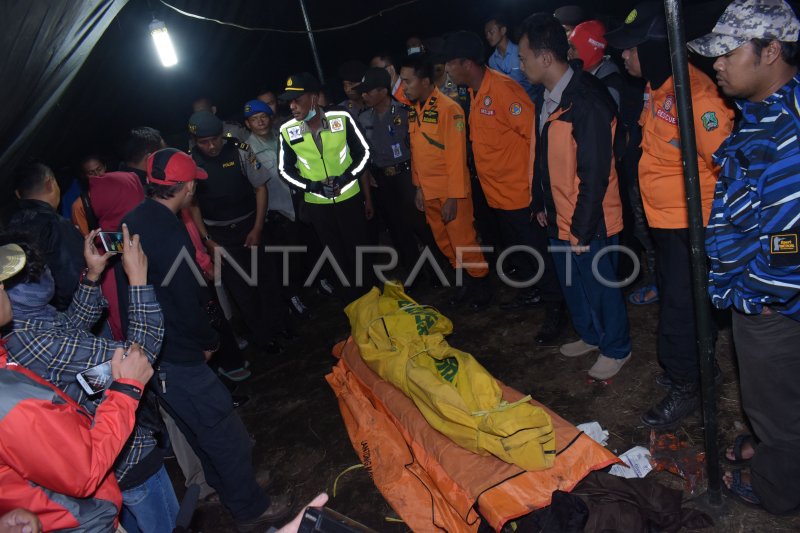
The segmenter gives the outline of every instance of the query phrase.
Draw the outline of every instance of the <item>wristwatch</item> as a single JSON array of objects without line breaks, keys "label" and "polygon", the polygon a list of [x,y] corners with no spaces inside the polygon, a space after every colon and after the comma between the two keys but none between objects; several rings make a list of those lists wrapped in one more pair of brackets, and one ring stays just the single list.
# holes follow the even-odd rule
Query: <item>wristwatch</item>
[{"label": "wristwatch", "polygon": [[89,279],[88,276],[89,268],[84,268],[81,274],[79,282],[84,285],[91,287],[98,287],[100,282],[99,279],[94,281]]}]

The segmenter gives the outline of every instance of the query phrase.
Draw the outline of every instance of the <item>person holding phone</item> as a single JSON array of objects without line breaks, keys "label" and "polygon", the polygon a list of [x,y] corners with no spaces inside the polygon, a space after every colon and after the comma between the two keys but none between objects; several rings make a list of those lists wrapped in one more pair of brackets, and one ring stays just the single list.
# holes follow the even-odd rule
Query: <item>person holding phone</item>
[{"label": "person holding phone", "polygon": [[[112,383],[93,416],[58,388],[22,366],[8,364],[8,355],[4,346],[0,345],[0,409],[5,414],[0,421],[0,500],[0,530],[20,526],[32,532],[68,528],[81,528],[87,530],[110,530],[114,528],[121,501],[121,494],[114,477],[109,472],[134,427],[135,413],[142,391],[154,372],[147,357],[140,349],[129,350],[128,357],[123,358],[123,349],[117,347],[111,360]],[[12,321],[13,308],[5,288],[5,282],[25,269],[27,259],[24,251],[16,242],[0,246],[0,327]],[[42,266],[34,264],[34,269],[39,270]],[[62,401],[52,401],[55,396]]]},{"label": "person holding phone", "polygon": [[[147,284],[148,262],[137,235],[131,236],[127,228],[123,227],[123,251],[121,260],[130,285],[128,289],[128,326],[125,341],[115,341],[94,336],[90,331],[101,315],[105,305],[99,287],[99,281],[111,254],[99,252],[95,244],[98,230],[90,232],[84,240],[84,258],[87,265],[71,304],[65,313],[59,313],[49,304],[54,288],[53,278],[34,244],[24,234],[0,233],[0,245],[17,242],[25,251],[28,261],[23,269],[5,282],[13,313],[13,327],[5,338],[10,361],[17,363],[59,388],[91,414],[95,413],[102,399],[102,395],[89,396],[77,381],[77,374],[110,360],[117,347],[127,351],[133,344],[138,345],[152,364],[160,351],[164,334],[164,318],[153,287]],[[162,461],[167,442],[159,437],[163,431],[157,412],[153,415],[152,402],[142,402],[143,406],[137,413],[139,422],[115,464],[115,474],[123,495],[122,523],[127,531],[172,532],[178,509],[178,502]]]}]

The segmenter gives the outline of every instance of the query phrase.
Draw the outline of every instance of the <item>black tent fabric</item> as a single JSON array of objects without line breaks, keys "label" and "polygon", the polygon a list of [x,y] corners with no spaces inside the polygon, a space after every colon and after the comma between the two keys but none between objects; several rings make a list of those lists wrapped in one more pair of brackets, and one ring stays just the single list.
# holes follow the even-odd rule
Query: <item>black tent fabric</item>
[{"label": "black tent fabric", "polygon": [[0,70],[3,74],[4,83],[0,85],[0,101],[5,104],[0,110],[0,168],[12,166],[21,156],[37,127],[57,103],[78,72],[97,42],[128,0],[87,0],[63,2],[4,0],[2,8],[5,29],[2,36],[2,55],[0,59]]}]

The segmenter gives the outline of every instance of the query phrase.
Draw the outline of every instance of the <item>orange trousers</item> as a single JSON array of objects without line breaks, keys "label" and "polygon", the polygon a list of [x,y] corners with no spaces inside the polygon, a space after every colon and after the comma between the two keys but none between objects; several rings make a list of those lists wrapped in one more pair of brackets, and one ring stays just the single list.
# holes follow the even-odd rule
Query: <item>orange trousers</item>
[{"label": "orange trousers", "polygon": [[464,268],[472,278],[482,278],[488,275],[489,271],[487,263],[482,252],[478,249],[479,245],[473,222],[473,206],[471,197],[461,199],[457,199],[457,213],[455,218],[447,224],[442,221],[441,210],[445,200],[439,199],[425,200],[425,216],[439,249],[448,257],[453,268]]}]

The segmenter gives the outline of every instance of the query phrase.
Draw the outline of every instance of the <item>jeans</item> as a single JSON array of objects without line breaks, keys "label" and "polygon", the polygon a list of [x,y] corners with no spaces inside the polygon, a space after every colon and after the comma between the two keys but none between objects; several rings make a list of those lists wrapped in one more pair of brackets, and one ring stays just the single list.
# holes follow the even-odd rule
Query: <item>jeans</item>
[{"label": "jeans", "polygon": [[120,523],[128,533],[171,533],[175,527],[179,506],[171,481],[163,465],[157,472],[140,485],[122,492],[123,505],[120,515]]},{"label": "jeans", "polygon": [[[589,251],[578,254],[561,251],[553,250],[553,261],[576,332],[584,342],[599,347],[601,354],[614,359],[623,359],[632,351],[627,312],[623,296],[620,288],[607,287],[599,278],[600,277],[610,282],[616,282],[617,261],[618,251],[601,254],[596,263],[596,277],[592,267],[599,252],[608,246],[617,245],[619,241],[618,236],[591,240]],[[550,238],[550,244],[554,247],[566,247],[571,244],[567,241]]]}]

